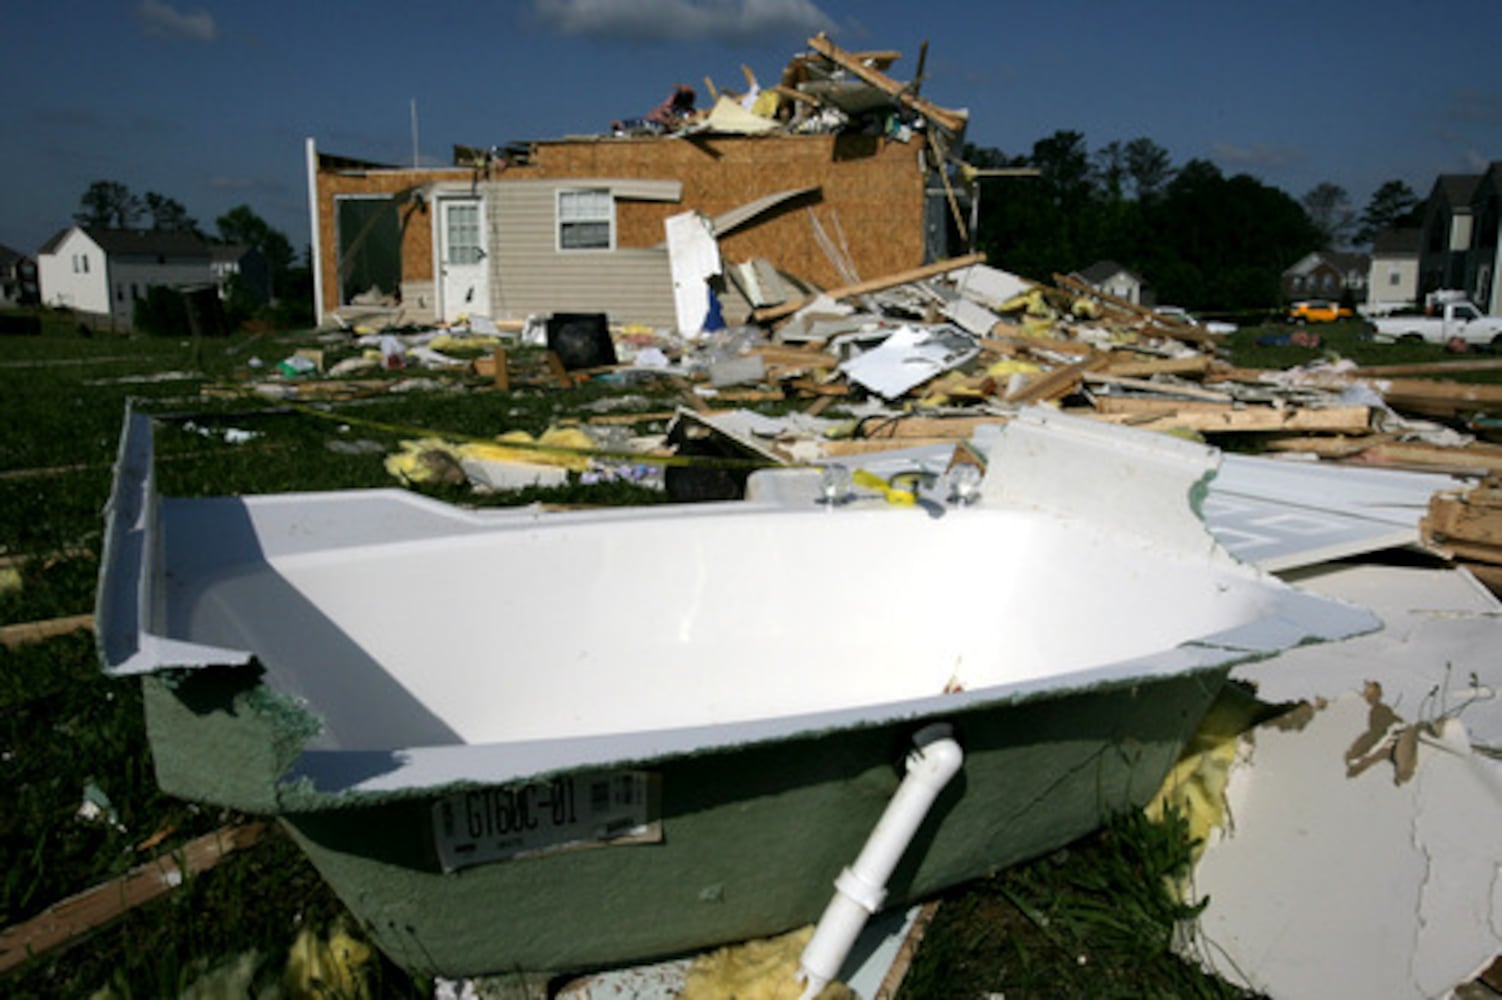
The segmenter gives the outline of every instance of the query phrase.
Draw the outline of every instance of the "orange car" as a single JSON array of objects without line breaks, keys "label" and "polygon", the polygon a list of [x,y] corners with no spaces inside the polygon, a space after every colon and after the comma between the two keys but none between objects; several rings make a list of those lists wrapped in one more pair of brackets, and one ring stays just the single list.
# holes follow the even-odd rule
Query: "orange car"
[{"label": "orange car", "polygon": [[1291,303],[1288,314],[1288,320],[1295,322],[1332,322],[1354,316],[1353,309],[1328,300],[1304,300]]}]

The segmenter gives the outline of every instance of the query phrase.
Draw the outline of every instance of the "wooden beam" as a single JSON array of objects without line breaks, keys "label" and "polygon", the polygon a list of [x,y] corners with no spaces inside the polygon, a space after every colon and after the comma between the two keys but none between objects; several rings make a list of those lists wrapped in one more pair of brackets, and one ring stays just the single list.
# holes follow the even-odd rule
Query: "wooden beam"
[{"label": "wooden beam", "polygon": [[1350,374],[1359,377],[1420,376],[1434,374],[1448,374],[1452,373],[1502,370],[1502,358],[1385,365],[1365,366],[1354,369]]},{"label": "wooden beam", "polygon": [[68,634],[93,627],[93,613],[85,613],[64,617],[7,625],[0,628],[0,644],[8,649],[13,650],[25,645]]},{"label": "wooden beam", "polygon": [[1178,396],[1205,401],[1224,403],[1233,403],[1233,397],[1228,394],[1200,388],[1195,386],[1156,382],[1139,378],[1102,372],[1086,373],[1085,381],[1091,383],[1113,385],[1128,389],[1156,393],[1166,396]]},{"label": "wooden beam", "polygon": [[1261,406],[1249,406],[1241,409],[1200,410],[1184,407],[1177,412],[1134,425],[1149,430],[1187,429],[1209,434],[1222,433],[1265,433],[1290,431],[1359,434],[1370,428],[1371,408],[1363,406],[1342,406],[1323,408],[1277,408]]},{"label": "wooden beam", "polygon": [[1450,470],[1502,472],[1502,447],[1474,443],[1465,447],[1447,447],[1416,442],[1391,441],[1376,445],[1361,452],[1359,457],[1362,461],[1375,464]]},{"label": "wooden beam", "polygon": [[913,94],[907,86],[866,65],[855,53],[849,53],[837,47],[822,32],[807,41],[809,46],[821,55],[840,66],[870,85],[886,93],[898,102],[923,115],[951,133],[957,134],[963,130],[968,120],[963,113],[947,110]]},{"label": "wooden beam", "polygon": [[[836,301],[923,280],[976,264],[985,262],[985,252],[977,252],[831,290],[823,293]],[[755,310],[752,315],[757,322],[769,322],[790,315],[814,301],[813,296],[797,301],[783,304],[778,306]]]},{"label": "wooden beam", "polygon": [[928,440],[962,438],[967,438],[980,426],[1003,425],[1009,422],[1009,417],[997,415],[978,416],[932,417],[902,417],[883,422],[871,421],[872,431],[859,440],[922,439]]},{"label": "wooden beam", "polygon": [[1008,394],[1004,400],[1009,403],[1025,403],[1057,400],[1077,391],[1082,386],[1085,373],[1099,369],[1106,364],[1109,355],[1099,354],[1070,365],[1060,367],[1048,372],[1033,376],[1014,392]]},{"label": "wooden beam", "polygon": [[32,957],[59,947],[178,887],[189,877],[211,869],[230,853],[257,843],[267,828],[266,822],[256,821],[223,828],[194,840],[173,851],[124,874],[53,905],[35,917],[0,931],[0,974],[14,968]]},{"label": "wooden beam", "polygon": [[1197,355],[1185,358],[1140,360],[1132,357],[1113,356],[1103,370],[1105,374],[1128,377],[1149,377],[1156,374],[1189,375],[1203,375],[1209,372],[1215,360],[1207,355]]}]

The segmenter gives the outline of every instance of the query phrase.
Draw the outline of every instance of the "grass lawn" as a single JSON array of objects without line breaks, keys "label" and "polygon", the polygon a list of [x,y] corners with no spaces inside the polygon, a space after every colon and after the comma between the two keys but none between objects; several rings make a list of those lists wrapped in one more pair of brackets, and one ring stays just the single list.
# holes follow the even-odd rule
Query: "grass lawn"
[{"label": "grass lawn", "polygon": [[[520,428],[535,434],[604,396],[632,394],[643,411],[672,410],[678,390],[671,386],[494,389],[481,377],[456,378],[463,389],[377,395],[338,404],[331,412],[345,420],[320,419],[234,390],[314,338],[241,335],[201,342],[82,333],[62,316],[48,314],[40,336],[0,336],[0,390],[7,432],[0,439],[0,556],[11,571],[0,589],[0,626],[92,611],[105,499],[126,401],[164,418],[157,436],[160,488],[166,495],[189,496],[393,485],[382,461],[402,437],[381,424],[415,425],[482,437]],[[0,652],[0,928],[11,926],[72,895],[241,817],[164,796],[155,787],[136,684],[102,677],[88,632]],[[1189,849],[1182,829],[1125,818],[1094,838],[951,895],[925,941],[902,995],[909,998],[968,996],[1232,996],[1235,991],[1175,960],[1167,949],[1173,924],[1189,912],[1162,891],[1164,878],[1184,869]],[[297,932],[334,926],[344,910],[288,839],[274,827],[265,840],[81,941],[0,974],[0,992],[16,997],[177,995],[206,969],[235,960],[257,984],[275,982]],[[1237,365],[1274,368],[1306,363],[1333,351],[1370,365],[1454,359],[1437,346],[1371,344],[1357,322],[1320,327],[1320,348],[1256,346],[1275,326],[1239,331],[1227,345]],[[662,496],[628,484],[523,491],[486,502],[648,503]],[[431,995],[431,984],[415,981],[376,957],[369,970],[378,995]],[[230,426],[256,433],[248,443],[227,444],[221,432]],[[105,804],[94,819],[79,815],[86,796]],[[475,503],[470,494],[434,489],[440,498]],[[374,450],[337,447],[354,441],[373,441]]]}]

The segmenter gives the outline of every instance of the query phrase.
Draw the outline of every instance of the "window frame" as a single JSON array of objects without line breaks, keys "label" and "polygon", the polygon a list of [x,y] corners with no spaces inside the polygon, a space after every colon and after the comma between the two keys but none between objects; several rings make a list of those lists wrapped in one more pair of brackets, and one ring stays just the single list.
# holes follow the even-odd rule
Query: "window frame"
[{"label": "window frame", "polygon": [[[616,248],[617,230],[615,200],[609,188],[601,187],[575,187],[571,188],[559,188],[555,193],[555,251],[560,254],[613,252]],[[564,233],[566,225],[573,224],[597,225],[602,222],[606,224],[606,240],[604,245],[576,246],[565,246]],[[603,195],[604,203],[607,207],[600,217],[588,217],[565,219],[565,200],[574,195]]]}]

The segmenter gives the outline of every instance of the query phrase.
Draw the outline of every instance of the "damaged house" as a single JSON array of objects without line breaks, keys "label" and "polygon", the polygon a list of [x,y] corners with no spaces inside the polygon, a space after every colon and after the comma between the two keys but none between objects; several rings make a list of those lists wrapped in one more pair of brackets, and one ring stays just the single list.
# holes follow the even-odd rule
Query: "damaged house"
[{"label": "damaged house", "polygon": [[457,148],[450,168],[405,168],[331,155],[306,142],[317,309],[320,324],[377,315],[384,322],[422,323],[476,315],[512,318],[559,312],[601,312],[617,323],[676,324],[673,255],[703,253],[702,238],[670,250],[667,219],[688,214],[711,238],[708,270],[726,321],[737,322],[756,306],[772,306],[804,293],[803,284],[827,288],[912,268],[950,255],[967,235],[965,197],[954,168],[967,115],[936,106],[884,73],[898,53],[847,53],[817,35],[773,87],[761,88],[748,69],[745,94],[715,93],[711,109],[687,110],[683,85],[674,90],[668,126],[617,122],[607,134],[528,142],[487,149]]}]

